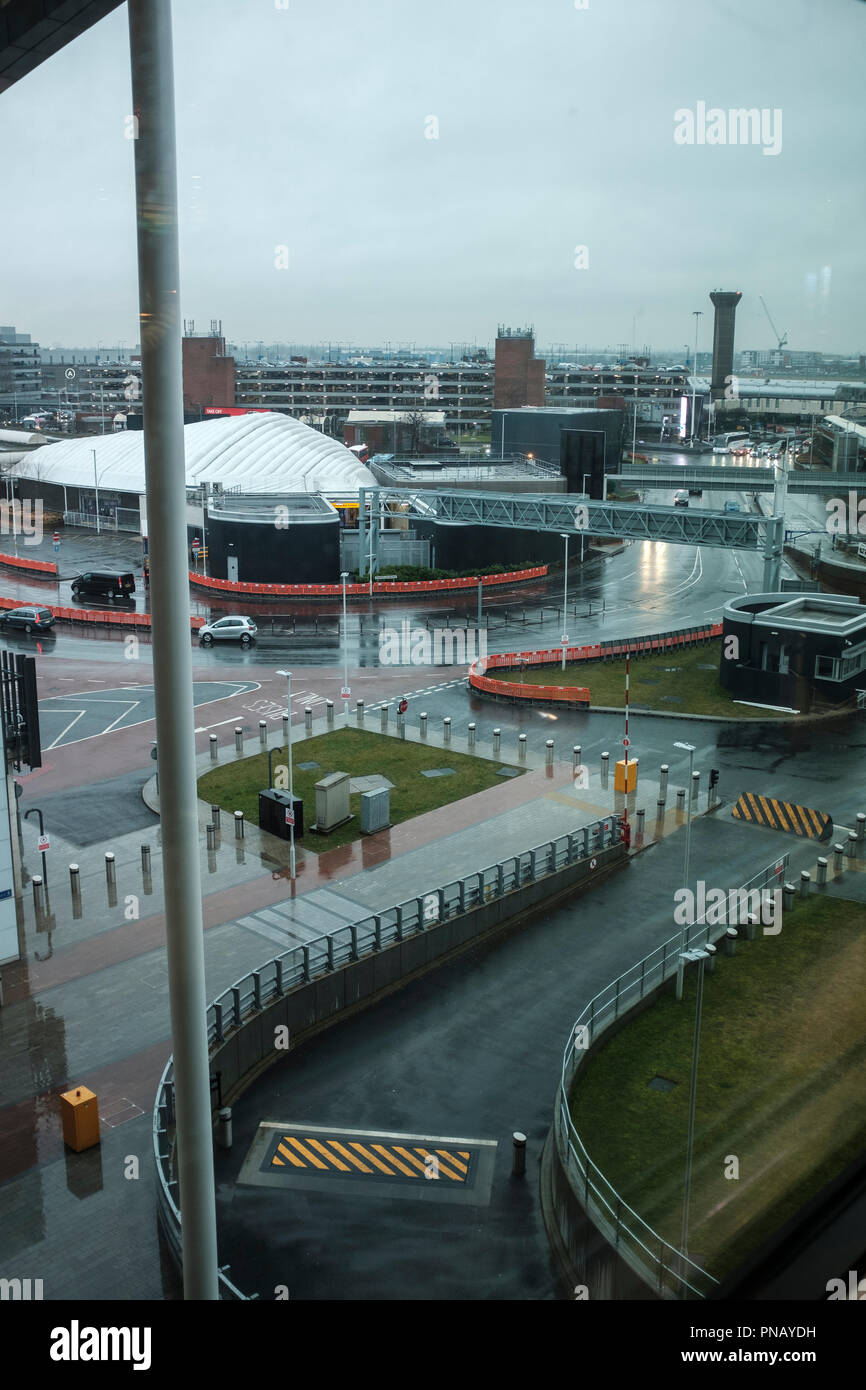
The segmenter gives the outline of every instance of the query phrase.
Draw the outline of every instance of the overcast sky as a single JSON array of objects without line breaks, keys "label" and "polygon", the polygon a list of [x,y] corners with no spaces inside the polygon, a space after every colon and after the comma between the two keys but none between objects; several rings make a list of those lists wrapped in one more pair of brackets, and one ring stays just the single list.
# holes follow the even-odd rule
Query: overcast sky
[{"label": "overcast sky", "polygon": [[[775,347],[759,294],[792,348],[865,352],[863,63],[866,5],[856,0],[436,0],[250,0],[174,0],[174,26],[181,232],[181,309],[201,330],[218,317],[230,341],[446,344],[451,341],[492,343],[498,322],[535,325],[538,344],[675,347],[694,342],[695,309],[703,309],[700,347],[710,348],[712,288],[741,289],[736,347]],[[131,100],[125,5],[0,97],[4,209],[0,222],[0,319],[48,346],[138,342],[132,143],[123,134]],[[763,144],[699,143],[698,104],[714,109],[755,108],[768,114]],[[274,262],[288,246],[288,269]]]}]

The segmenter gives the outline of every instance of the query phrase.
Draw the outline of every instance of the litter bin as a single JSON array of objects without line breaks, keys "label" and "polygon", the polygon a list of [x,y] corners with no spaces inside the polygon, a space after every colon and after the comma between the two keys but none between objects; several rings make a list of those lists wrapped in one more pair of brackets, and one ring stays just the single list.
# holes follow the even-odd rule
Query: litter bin
[{"label": "litter bin", "polygon": [[66,1145],[77,1152],[96,1145],[100,1142],[98,1104],[96,1095],[86,1087],[81,1086],[60,1095],[63,1139]]},{"label": "litter bin", "polygon": [[288,791],[269,789],[258,792],[259,827],[263,830],[275,835],[287,842],[290,838],[290,828],[285,819],[286,809],[293,805],[295,819],[294,826],[294,837],[296,841],[304,836],[303,800],[297,796],[291,798]]}]

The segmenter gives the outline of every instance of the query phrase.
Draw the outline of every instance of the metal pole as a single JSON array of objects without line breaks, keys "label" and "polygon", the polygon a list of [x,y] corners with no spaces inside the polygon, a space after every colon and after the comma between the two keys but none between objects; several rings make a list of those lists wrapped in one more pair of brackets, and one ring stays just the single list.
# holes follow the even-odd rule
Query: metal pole
[{"label": "metal pole", "polygon": [[97,464],[96,453],[94,448],[91,451],[93,457],[94,477],[95,502],[96,524],[97,534],[100,534],[99,505],[98,492]]},{"label": "metal pole", "polygon": [[180,320],[176,156],[170,0],[128,0],[133,109],[138,119],[138,137],[134,142],[147,507],[153,563],[150,587],[156,728],[161,751],[164,902],[174,1073],[178,1174],[182,1211],[182,1243],[185,1299],[218,1300],[218,1274],[202,914],[202,889],[199,862],[192,667],[187,594],[187,553]]},{"label": "metal pole", "polygon": [[[348,689],[348,661],[347,638],[347,602],[346,581],[348,577],[348,572],[343,572],[341,575],[343,590],[343,637],[344,659],[344,689]],[[345,721],[348,726],[349,709],[348,696],[344,700],[344,709]]]},{"label": "metal pole", "polygon": [[288,734],[289,795],[293,820],[290,824],[290,878],[295,879],[295,856],[294,821],[293,770],[292,731],[291,708],[291,692],[292,672],[287,673],[288,689],[288,703],[287,707],[289,711]]},{"label": "metal pole", "polygon": [[[687,810],[684,874],[683,883],[684,888],[689,888],[690,839],[692,812],[692,800],[689,794]],[[681,1000],[683,996],[683,987],[684,965],[682,958],[682,953],[685,949],[685,929],[686,925],[685,920],[681,927],[681,932],[676,984],[676,1000]],[[692,787],[691,778],[695,748],[689,744],[689,769],[690,775],[688,787]],[[685,744],[678,744],[674,746],[686,748]]]},{"label": "metal pole", "polygon": [[701,1021],[704,972],[706,956],[702,953],[699,964],[693,1052],[690,1087],[687,1151],[684,1187],[683,1212],[680,1249],[683,1255],[687,1255],[688,1241],[689,1206],[695,1119],[696,1089]]}]

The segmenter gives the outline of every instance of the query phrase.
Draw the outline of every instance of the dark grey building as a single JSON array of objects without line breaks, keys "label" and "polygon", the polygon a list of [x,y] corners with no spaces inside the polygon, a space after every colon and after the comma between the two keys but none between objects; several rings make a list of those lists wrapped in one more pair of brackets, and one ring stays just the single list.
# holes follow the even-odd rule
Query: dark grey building
[{"label": "dark grey building", "polygon": [[492,414],[492,455],[521,453],[533,456],[535,460],[557,466],[567,481],[567,491],[577,493],[587,491],[593,498],[602,499],[604,473],[619,473],[622,453],[625,418],[625,410],[613,408],[561,409],[525,407],[517,409],[494,410]]},{"label": "dark grey building", "polygon": [[854,596],[809,593],[786,597],[777,593],[741,596],[726,603],[723,615],[723,643],[720,670],[720,684],[737,699],[806,712],[816,704],[838,706],[852,699],[860,688],[866,687],[866,607]]},{"label": "dark grey building", "polygon": [[[243,583],[288,584],[335,583],[339,581],[341,519],[336,509],[321,496],[310,494],[241,496],[226,494],[211,499],[207,520],[208,572],[211,576]],[[194,526],[189,529],[190,542],[201,531]]]}]

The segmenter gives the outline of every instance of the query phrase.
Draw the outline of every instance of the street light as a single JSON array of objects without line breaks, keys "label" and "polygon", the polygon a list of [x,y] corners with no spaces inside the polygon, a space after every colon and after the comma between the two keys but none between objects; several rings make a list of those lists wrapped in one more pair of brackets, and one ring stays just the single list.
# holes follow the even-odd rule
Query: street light
[{"label": "street light", "polygon": [[[564,574],[563,603],[563,630],[567,621],[568,566],[568,547],[569,537],[568,533],[560,533],[565,543]],[[562,670],[565,671],[566,661],[566,647],[567,639],[564,630],[562,636]]]},{"label": "street light", "polygon": [[295,877],[294,811],[292,747],[292,731],[291,688],[292,672],[279,669],[276,674],[287,678],[287,731],[289,782],[289,794],[292,819],[289,824],[290,834],[290,876],[293,881]]},{"label": "street light", "polygon": [[[694,754],[696,750],[696,746],[683,742],[675,742],[673,746],[689,753],[689,777],[687,789],[687,810],[685,856],[683,885],[688,890],[689,882],[690,838],[691,828],[692,775]],[[685,937],[685,920],[681,926],[680,953],[677,971],[676,990],[676,1000],[682,1000],[683,994],[683,954],[686,948]]]},{"label": "street light", "polygon": [[[343,607],[343,639],[344,661],[344,680],[343,687],[344,691],[349,691],[348,678],[348,658],[347,609],[347,599],[346,582],[348,578],[348,572],[341,572]],[[344,695],[344,707],[345,719],[347,726],[349,718],[348,695]]]},{"label": "street light", "polygon": [[691,438],[694,439],[695,433],[695,401],[696,385],[698,332],[699,320],[704,311],[691,311],[696,320],[695,329],[695,352],[693,365],[692,384],[691,421]]},{"label": "street light", "polygon": [[95,497],[96,525],[97,534],[100,534],[99,503],[96,453],[96,449],[91,449],[93,460]]},{"label": "street light", "polygon": [[688,1247],[689,1206],[695,1122],[696,1088],[702,1009],[702,1004],[705,962],[715,953],[715,947],[709,943],[704,947],[691,949],[680,954],[679,968],[683,969],[686,962],[695,962],[699,964],[689,1101],[688,1130],[680,1249],[683,1257],[687,1257]]}]

